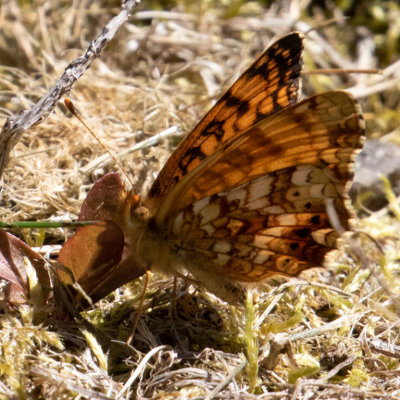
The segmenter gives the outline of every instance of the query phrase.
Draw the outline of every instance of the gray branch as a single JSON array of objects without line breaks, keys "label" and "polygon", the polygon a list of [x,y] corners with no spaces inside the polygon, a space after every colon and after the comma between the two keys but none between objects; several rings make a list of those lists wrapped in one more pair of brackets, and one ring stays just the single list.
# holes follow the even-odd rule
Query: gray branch
[{"label": "gray branch", "polygon": [[43,98],[29,110],[25,110],[14,116],[9,117],[4,124],[0,133],[0,178],[9,159],[9,154],[12,149],[18,142],[24,132],[34,125],[40,123],[46,119],[64,94],[70,91],[72,87],[91,65],[94,60],[100,56],[102,50],[107,43],[112,40],[118,30],[125,21],[129,18],[129,14],[134,7],[141,1],[139,0],[124,0],[120,13],[109,22],[103,29],[100,35],[90,43],[88,49],[84,55],[73,60],[66,68],[62,76]]}]

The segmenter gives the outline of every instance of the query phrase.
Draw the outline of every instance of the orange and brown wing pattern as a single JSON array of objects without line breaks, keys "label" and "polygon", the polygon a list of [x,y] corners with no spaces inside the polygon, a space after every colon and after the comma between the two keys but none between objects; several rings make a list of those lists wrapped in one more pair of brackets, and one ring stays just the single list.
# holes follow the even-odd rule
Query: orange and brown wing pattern
[{"label": "orange and brown wing pattern", "polygon": [[[325,199],[332,199],[340,211],[341,220],[345,222],[345,228],[349,228],[349,215],[344,206],[345,199],[340,199],[337,188],[327,179],[322,167],[307,166],[295,167],[272,173],[249,182],[227,193],[221,193],[203,199],[188,206],[177,214],[170,222],[170,231],[175,236],[181,238],[180,247],[188,259],[203,257],[204,265],[216,275],[235,282],[257,282],[276,274],[296,276],[305,269],[322,265],[325,255],[334,248],[338,235],[332,227],[326,211]],[[296,175],[301,176],[295,183],[291,182]],[[188,260],[187,264],[189,271],[191,264]]]},{"label": "orange and brown wing pattern", "polygon": [[149,193],[146,204],[152,211],[156,210],[165,195],[185,176],[202,162],[205,158],[252,126],[268,116],[298,101],[300,85],[300,78],[302,63],[303,37],[301,33],[295,32],[280,39],[267,49],[242,75],[200,122],[171,156],[158,176]]},{"label": "orange and brown wing pattern", "polygon": [[341,185],[353,177],[348,167],[353,163],[353,151],[361,147],[360,139],[363,133],[360,120],[361,116],[359,108],[354,99],[344,92],[332,91],[316,95],[269,116],[217,150],[202,161],[200,165],[185,176],[164,198],[155,215],[156,221],[159,226],[171,216],[184,207],[202,198],[226,191],[230,188],[240,185],[250,180],[272,172],[301,165],[322,165]]},{"label": "orange and brown wing pattern", "polygon": [[333,227],[327,209],[328,201],[333,205],[337,218],[344,229],[350,229],[351,212],[349,208],[347,190],[353,175],[353,167],[355,156],[362,146],[364,135],[364,123],[358,103],[345,92],[332,91],[314,96],[270,116],[206,159],[174,188],[161,211],[165,224],[168,220],[168,227],[172,237],[178,238],[180,248],[190,270],[190,259],[200,259],[213,265],[210,269],[216,275],[228,280],[244,282],[257,282],[277,273],[285,275],[295,276],[305,269],[322,264],[325,254],[334,248],[338,236]]}]

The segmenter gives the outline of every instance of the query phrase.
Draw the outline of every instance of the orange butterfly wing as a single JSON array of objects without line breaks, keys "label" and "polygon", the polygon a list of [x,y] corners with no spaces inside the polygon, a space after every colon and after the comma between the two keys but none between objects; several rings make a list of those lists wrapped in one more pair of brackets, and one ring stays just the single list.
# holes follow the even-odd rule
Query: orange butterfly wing
[{"label": "orange butterfly wing", "polygon": [[186,139],[182,142],[168,160],[150,189],[145,205],[153,212],[157,209],[164,196],[186,175],[217,149],[269,115],[297,102],[299,97],[301,66],[302,68],[303,35],[297,31],[282,38],[269,47],[241,76],[205,116]]},{"label": "orange butterfly wing", "polygon": [[199,199],[224,191],[258,177],[282,169],[305,164],[322,164],[332,169],[331,173],[342,183],[352,178],[352,172],[348,171],[347,163],[353,163],[353,151],[361,146],[361,139],[363,132],[360,121],[361,111],[353,99],[346,93],[333,91],[316,95],[265,118],[231,141],[220,147],[207,157],[194,169],[183,177],[171,191],[166,194],[155,215],[158,224],[187,205]]}]

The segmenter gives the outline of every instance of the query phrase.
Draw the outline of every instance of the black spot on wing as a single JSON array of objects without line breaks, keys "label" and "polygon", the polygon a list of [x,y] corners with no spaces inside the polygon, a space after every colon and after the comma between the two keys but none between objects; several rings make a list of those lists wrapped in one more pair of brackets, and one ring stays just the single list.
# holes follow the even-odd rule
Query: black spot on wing
[{"label": "black spot on wing", "polygon": [[303,228],[295,231],[295,234],[300,238],[304,239],[308,237],[311,233],[311,229],[307,228]]},{"label": "black spot on wing", "polygon": [[319,225],[321,221],[320,216],[321,215],[314,215],[311,219],[311,223],[315,225]]},{"label": "black spot on wing", "polygon": [[187,152],[186,157],[179,162],[179,167],[182,171],[182,175],[184,175],[188,172],[187,170],[189,165],[195,160],[199,160],[199,161],[203,160],[206,156],[202,151],[199,146],[195,146],[190,149],[191,150]]}]

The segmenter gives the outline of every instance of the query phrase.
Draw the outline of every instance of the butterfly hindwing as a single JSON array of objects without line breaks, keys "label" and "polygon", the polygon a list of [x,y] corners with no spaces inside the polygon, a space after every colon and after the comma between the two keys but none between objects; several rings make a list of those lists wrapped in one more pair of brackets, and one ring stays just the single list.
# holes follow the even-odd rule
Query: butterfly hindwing
[{"label": "butterfly hindwing", "polygon": [[352,171],[350,167],[354,161],[354,151],[362,146],[363,128],[359,106],[351,96],[344,92],[331,91],[308,98],[266,118],[211,154],[196,168],[189,173],[165,196],[156,213],[156,220],[159,225],[182,208],[204,197],[223,192],[230,188],[240,185],[250,180],[269,173],[291,167],[308,164],[322,165],[326,175],[329,171],[331,181],[338,182],[342,194],[344,191],[343,184],[352,178]]}]

